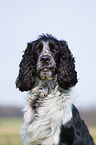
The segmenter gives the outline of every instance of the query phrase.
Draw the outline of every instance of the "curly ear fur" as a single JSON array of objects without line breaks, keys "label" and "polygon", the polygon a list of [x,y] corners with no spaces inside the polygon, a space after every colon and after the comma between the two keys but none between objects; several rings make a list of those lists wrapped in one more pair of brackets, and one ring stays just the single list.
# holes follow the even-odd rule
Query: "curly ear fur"
[{"label": "curly ear fur", "polygon": [[57,76],[58,82],[60,87],[64,88],[66,90],[73,86],[75,86],[75,85],[77,82],[77,72],[75,70],[75,64],[74,64],[75,62],[73,57],[69,49],[67,43],[66,45],[66,41],[60,41],[61,53],[60,61],[57,71]]},{"label": "curly ear fur", "polygon": [[16,87],[18,87],[20,91],[26,91],[31,90],[35,83],[36,66],[36,63],[34,59],[33,58],[33,41],[32,43],[28,43],[27,47],[24,53],[23,58],[19,66],[20,67],[19,74],[16,81]]}]

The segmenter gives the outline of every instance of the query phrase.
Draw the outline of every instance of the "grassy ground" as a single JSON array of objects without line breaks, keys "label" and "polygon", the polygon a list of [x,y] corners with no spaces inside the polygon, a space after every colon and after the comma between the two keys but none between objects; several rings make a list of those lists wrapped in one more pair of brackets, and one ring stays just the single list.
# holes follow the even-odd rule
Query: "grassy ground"
[{"label": "grassy ground", "polygon": [[[22,143],[20,139],[19,133],[21,125],[22,125],[23,121],[22,119],[17,119],[19,118],[15,119],[17,118],[0,118],[0,145],[22,145]],[[95,127],[90,127],[89,129],[92,136],[93,136],[95,142],[96,144],[96,127],[94,128]]]},{"label": "grassy ground", "polygon": [[0,145],[21,145],[22,144],[20,138],[19,133],[21,125],[23,121],[22,119],[10,118],[3,118],[1,119],[0,117]]},{"label": "grassy ground", "polygon": [[92,136],[94,140],[94,141],[96,145],[96,126],[94,127],[90,127],[89,129],[90,133]]}]

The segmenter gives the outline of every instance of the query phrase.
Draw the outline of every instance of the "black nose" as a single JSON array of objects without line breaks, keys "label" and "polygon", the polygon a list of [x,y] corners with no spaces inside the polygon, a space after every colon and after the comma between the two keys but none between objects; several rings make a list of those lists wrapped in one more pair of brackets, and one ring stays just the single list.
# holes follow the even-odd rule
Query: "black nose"
[{"label": "black nose", "polygon": [[44,64],[48,64],[49,63],[51,58],[49,57],[51,56],[41,56],[40,61]]}]

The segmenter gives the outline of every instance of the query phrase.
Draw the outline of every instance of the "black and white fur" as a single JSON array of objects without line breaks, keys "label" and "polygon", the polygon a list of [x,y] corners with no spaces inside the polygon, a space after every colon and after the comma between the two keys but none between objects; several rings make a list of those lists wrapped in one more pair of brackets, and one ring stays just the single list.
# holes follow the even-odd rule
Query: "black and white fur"
[{"label": "black and white fur", "polygon": [[75,70],[74,58],[69,49],[66,41],[58,40],[52,36],[47,34],[46,35],[42,34],[36,41],[29,43],[24,53],[23,58],[20,64],[19,74],[16,81],[16,86],[22,91],[29,91],[28,100],[28,104],[24,111],[24,124],[22,128],[22,134],[24,138],[24,145],[95,145],[84,122],[80,117],[79,113],[75,106],[73,105],[74,101],[74,96],[71,88],[76,85],[77,81],[77,73]]}]

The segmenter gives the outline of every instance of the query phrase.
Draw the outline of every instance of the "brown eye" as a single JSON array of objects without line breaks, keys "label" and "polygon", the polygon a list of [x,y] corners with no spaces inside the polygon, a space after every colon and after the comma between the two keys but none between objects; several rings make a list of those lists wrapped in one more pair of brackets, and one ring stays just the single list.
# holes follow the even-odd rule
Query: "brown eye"
[{"label": "brown eye", "polygon": [[41,50],[39,49],[35,50],[39,52]]},{"label": "brown eye", "polygon": [[52,50],[55,52],[58,50],[54,49]]},{"label": "brown eye", "polygon": [[37,47],[36,51],[38,52],[42,51],[43,47],[43,44],[41,42]]},{"label": "brown eye", "polygon": [[50,42],[49,45],[50,49],[52,52],[56,52],[57,51],[56,44],[55,46],[54,42]]}]

